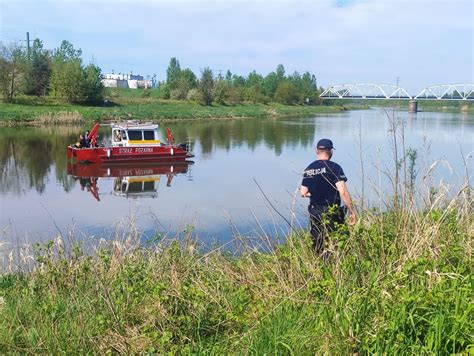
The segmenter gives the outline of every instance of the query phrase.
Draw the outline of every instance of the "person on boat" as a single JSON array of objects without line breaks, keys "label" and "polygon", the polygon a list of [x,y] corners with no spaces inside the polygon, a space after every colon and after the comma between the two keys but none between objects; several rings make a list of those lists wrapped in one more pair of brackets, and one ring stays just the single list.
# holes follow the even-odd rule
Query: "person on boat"
[{"label": "person on boat", "polygon": [[77,148],[84,148],[88,147],[88,143],[83,134],[80,134],[79,137],[79,141],[74,144],[73,146]]},{"label": "person on boat", "polygon": [[80,137],[80,146],[81,148],[85,148],[89,147],[89,145],[88,141],[85,136],[81,134]]},{"label": "person on boat", "polygon": [[341,199],[345,206],[349,212],[349,225],[355,224],[356,220],[356,215],[346,183],[347,179],[341,166],[331,160],[334,148],[331,140],[327,139],[322,139],[318,141],[316,148],[316,160],[311,163],[304,171],[300,191],[302,197],[308,197],[310,201],[308,208],[310,216],[310,231],[313,242],[313,249],[323,258],[328,256],[328,252],[325,249],[325,243],[328,237],[328,233],[334,230],[338,224],[344,224],[344,211],[341,206]]},{"label": "person on boat", "polygon": [[90,135],[90,131],[87,130],[85,133],[85,138],[87,145],[87,147],[91,147],[90,146],[91,141],[89,136]]}]

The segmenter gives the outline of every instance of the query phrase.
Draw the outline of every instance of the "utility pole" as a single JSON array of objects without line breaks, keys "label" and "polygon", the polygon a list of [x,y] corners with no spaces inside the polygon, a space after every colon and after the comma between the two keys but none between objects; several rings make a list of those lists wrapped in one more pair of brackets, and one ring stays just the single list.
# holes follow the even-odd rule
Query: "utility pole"
[{"label": "utility pole", "polygon": [[217,71],[219,72],[218,77],[219,78],[223,78],[222,75],[222,71],[225,71],[222,69],[210,69],[214,71],[212,72],[217,72]]},{"label": "utility pole", "polygon": [[27,48],[27,55],[29,61],[30,59],[30,47],[29,32],[26,32],[26,36]]}]

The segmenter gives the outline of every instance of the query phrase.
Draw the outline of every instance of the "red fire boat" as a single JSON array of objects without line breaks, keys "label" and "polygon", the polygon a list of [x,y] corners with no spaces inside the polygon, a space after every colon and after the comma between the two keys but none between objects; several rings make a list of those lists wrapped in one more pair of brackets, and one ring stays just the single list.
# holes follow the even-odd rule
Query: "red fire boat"
[{"label": "red fire boat", "polygon": [[100,125],[96,123],[88,135],[85,139],[85,145],[70,145],[67,149],[67,158],[82,163],[117,163],[150,162],[174,162],[183,161],[194,156],[191,151],[191,144],[174,144],[172,134],[169,128],[167,128],[167,136],[168,142],[163,144],[158,137],[158,125],[149,123],[144,124],[131,121],[124,123],[117,123],[111,124],[112,134],[112,141],[109,145],[100,147],[96,144],[98,130]]}]

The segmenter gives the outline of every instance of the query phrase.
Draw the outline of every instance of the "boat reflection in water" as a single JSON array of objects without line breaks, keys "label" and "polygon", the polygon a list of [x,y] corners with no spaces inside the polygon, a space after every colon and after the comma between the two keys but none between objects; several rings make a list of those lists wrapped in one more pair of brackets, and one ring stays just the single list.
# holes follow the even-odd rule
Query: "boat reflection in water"
[{"label": "boat reflection in water", "polygon": [[184,174],[188,172],[189,166],[194,163],[191,161],[182,161],[184,162],[145,164],[116,164],[112,165],[92,164],[68,163],[67,170],[68,174],[78,180],[81,186],[81,190],[88,191],[98,201],[100,201],[99,189],[98,184],[99,179],[114,179],[113,186],[113,194],[117,196],[123,196],[129,198],[140,198],[147,197],[156,198],[158,195],[157,190],[158,184],[162,177],[166,175],[166,185],[170,187],[174,177],[179,174]]}]

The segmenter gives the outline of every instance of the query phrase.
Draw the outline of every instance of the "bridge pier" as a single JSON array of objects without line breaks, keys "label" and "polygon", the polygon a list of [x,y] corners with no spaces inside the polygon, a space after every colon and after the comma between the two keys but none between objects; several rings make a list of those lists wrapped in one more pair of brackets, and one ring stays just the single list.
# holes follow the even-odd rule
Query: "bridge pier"
[{"label": "bridge pier", "polygon": [[409,101],[408,110],[409,113],[417,113],[418,109],[417,110],[418,105],[418,101],[415,99],[413,99]]}]

